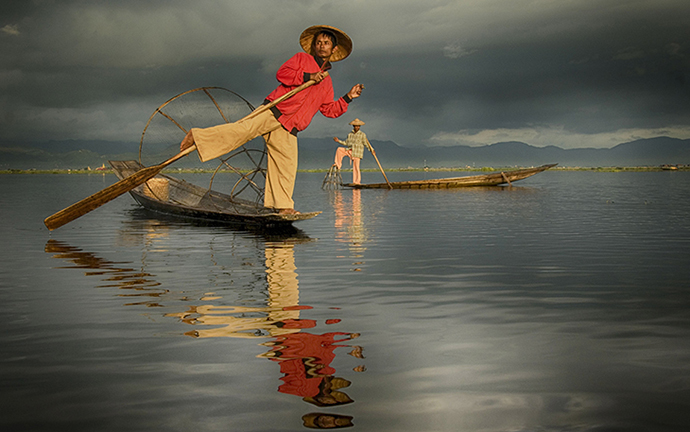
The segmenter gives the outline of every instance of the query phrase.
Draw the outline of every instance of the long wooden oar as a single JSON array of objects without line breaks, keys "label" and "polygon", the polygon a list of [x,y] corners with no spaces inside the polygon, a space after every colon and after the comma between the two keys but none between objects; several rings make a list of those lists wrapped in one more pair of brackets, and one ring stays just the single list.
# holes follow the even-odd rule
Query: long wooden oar
[{"label": "long wooden oar", "polygon": [[[164,168],[183,157],[196,150],[196,145],[191,146],[169,159],[157,165],[147,167],[80,201],[50,216],[44,220],[44,224],[49,230],[53,230],[74,220],[84,215],[144,183],[159,174]],[[268,104],[261,106],[245,117],[238,121],[239,122],[247,120],[273,107],[279,103],[291,97],[316,83],[314,80],[310,80]],[[328,76],[328,71],[323,74]]]},{"label": "long wooden oar", "polygon": [[50,216],[44,220],[44,224],[49,230],[53,230],[74,220],[99,207],[142,184],[159,174],[165,167],[197,149],[194,145],[180,153],[160,164],[147,167],[80,201]]},{"label": "long wooden oar", "polygon": [[[393,188],[386,175],[374,151],[372,151],[372,154],[374,157],[389,187],[389,189],[393,189]],[[370,143],[367,138],[367,141],[372,150],[373,150],[373,146],[371,146],[371,143]]]}]

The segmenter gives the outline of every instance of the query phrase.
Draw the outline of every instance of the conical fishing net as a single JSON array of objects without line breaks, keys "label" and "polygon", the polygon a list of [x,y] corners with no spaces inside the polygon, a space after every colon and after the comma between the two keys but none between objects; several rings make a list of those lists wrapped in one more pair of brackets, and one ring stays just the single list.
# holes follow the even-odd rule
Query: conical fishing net
[{"label": "conical fishing net", "polygon": [[[254,107],[240,95],[230,90],[218,87],[202,87],[182,93],[170,99],[155,110],[149,119],[142,134],[139,150],[139,162],[145,166],[155,165],[179,152],[180,143],[190,129],[194,127],[201,128],[238,121],[253,111]],[[266,152],[264,139],[260,137],[249,142],[221,158],[201,163],[195,152],[168,167],[168,171],[187,170],[199,171],[208,183],[208,187],[230,195],[234,198],[240,198],[262,205],[266,167]]]},{"label": "conical fishing net", "polygon": [[336,190],[342,188],[343,180],[340,171],[334,163],[329,169],[322,183],[322,190]]}]

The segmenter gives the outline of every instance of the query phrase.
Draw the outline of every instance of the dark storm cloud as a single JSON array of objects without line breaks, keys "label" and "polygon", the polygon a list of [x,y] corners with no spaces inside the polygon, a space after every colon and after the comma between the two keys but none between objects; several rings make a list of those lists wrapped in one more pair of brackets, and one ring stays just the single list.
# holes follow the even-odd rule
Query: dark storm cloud
[{"label": "dark storm cloud", "polygon": [[682,27],[686,17],[673,16],[678,10],[636,15],[620,9],[616,11],[599,10],[599,15],[583,14],[562,23],[555,21],[551,30],[539,26],[512,34],[500,34],[506,30],[496,29],[496,33],[470,45],[473,54],[457,58],[440,58],[431,48],[415,54],[417,60],[413,63],[404,58],[384,58],[380,75],[386,77],[384,93],[389,96],[389,111],[396,111],[395,115],[439,131],[471,129],[518,128],[528,125],[564,125],[571,131],[581,133],[597,133],[626,128],[656,128],[672,125],[687,124],[689,91],[687,83],[688,63],[687,27]]},{"label": "dark storm cloud", "polygon": [[[121,1],[37,1],[7,2],[0,26],[0,139],[54,138],[125,139],[140,134],[140,128],[155,107],[177,93],[207,84],[228,87],[256,104],[275,86],[274,74],[277,67],[298,49],[297,38],[302,29],[316,23],[328,23],[345,29],[354,40],[354,53],[333,69],[336,95],[344,94],[357,81],[367,86],[363,97],[353,103],[347,117],[367,118],[367,129],[378,139],[391,139],[402,145],[488,144],[496,140],[524,140],[534,145],[611,146],[627,139],[663,133],[684,138],[690,137],[688,74],[690,70],[690,5],[685,1],[591,1],[509,0],[360,2],[254,0],[250,1]],[[304,136],[327,136],[346,127],[347,121],[317,118]]]}]

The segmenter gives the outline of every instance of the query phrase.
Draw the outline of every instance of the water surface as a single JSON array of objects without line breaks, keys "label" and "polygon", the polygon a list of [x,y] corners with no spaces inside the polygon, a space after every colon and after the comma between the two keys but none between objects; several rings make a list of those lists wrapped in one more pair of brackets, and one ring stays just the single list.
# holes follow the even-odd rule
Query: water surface
[{"label": "water surface", "polygon": [[[0,425],[3,430],[138,431],[291,431],[339,426],[366,431],[686,431],[690,425],[690,219],[690,172],[607,173],[547,171],[503,189],[321,191],[322,173],[299,174],[295,199],[299,210],[324,212],[286,232],[259,233],[222,226],[169,220],[144,212],[126,195],[52,233],[44,229],[43,218],[116,181],[112,175],[2,175],[3,190],[0,295],[4,309],[0,339]],[[389,173],[390,181],[418,179],[428,173]],[[206,176],[184,173],[184,179],[204,186]],[[363,173],[364,181],[382,181],[375,173]]]}]

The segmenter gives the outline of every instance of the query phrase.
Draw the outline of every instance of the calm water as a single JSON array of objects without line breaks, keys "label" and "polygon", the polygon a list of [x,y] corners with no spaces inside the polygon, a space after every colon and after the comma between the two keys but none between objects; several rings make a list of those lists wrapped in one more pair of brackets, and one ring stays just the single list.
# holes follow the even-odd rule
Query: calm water
[{"label": "calm water", "polygon": [[[690,422],[690,172],[606,173],[548,171],[507,188],[430,191],[321,191],[322,174],[299,174],[296,196],[298,210],[324,210],[317,218],[297,224],[293,233],[267,234],[158,219],[137,208],[127,195],[52,233],[41,224],[45,217],[114,182],[113,175],[2,175],[0,287],[3,314],[0,324],[0,429],[18,431],[297,431],[312,427],[350,426],[355,431],[687,431]],[[391,173],[390,180],[417,179],[425,173]],[[207,178],[189,174],[183,178],[204,185]],[[364,173],[364,180],[382,181],[376,173]]]}]

